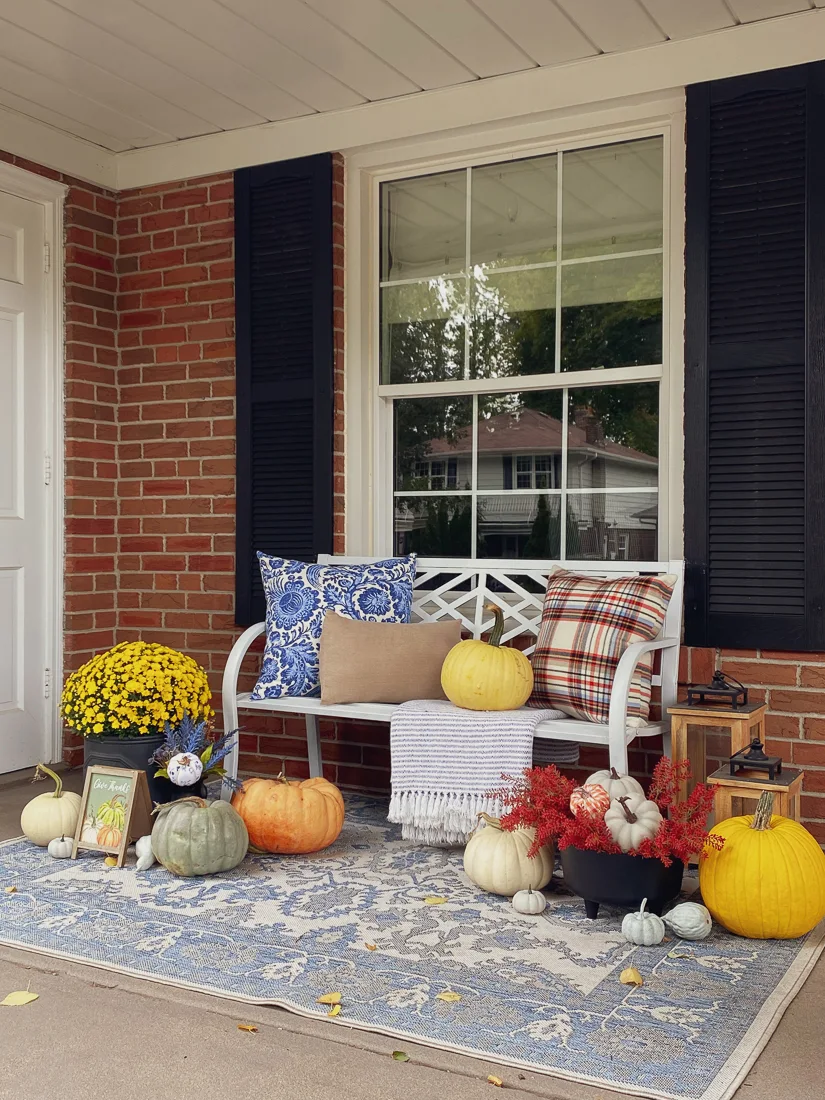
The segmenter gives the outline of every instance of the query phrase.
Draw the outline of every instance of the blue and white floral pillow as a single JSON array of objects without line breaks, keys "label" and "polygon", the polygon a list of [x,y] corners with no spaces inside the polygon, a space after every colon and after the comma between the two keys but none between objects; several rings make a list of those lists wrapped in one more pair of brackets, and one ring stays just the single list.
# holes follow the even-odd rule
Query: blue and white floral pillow
[{"label": "blue and white floral pillow", "polygon": [[415,564],[415,555],[360,565],[328,565],[308,564],[266,555],[259,552],[258,556],[266,599],[266,643],[261,673],[252,694],[253,700],[320,695],[318,649],[325,613],[332,609],[345,617],[362,621],[404,623],[410,621]]}]

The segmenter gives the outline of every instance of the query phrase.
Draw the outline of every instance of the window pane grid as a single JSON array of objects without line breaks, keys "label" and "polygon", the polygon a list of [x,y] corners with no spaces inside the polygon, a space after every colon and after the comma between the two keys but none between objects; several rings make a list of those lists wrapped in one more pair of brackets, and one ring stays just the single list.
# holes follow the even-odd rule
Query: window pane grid
[{"label": "window pane grid", "polygon": [[[638,198],[634,187],[604,188],[604,180],[627,152],[648,164],[662,204],[661,163],[656,164],[656,138],[621,145],[566,152],[532,160],[549,181],[555,170],[554,246],[546,234],[531,235],[518,221],[519,198],[501,219],[495,194],[514,180],[529,177],[530,159],[448,173],[453,201],[463,189],[463,267],[460,262],[456,203],[444,239],[442,272],[435,272],[440,244],[432,240],[410,251],[430,274],[381,278],[382,376],[378,387],[386,408],[463,399],[472,411],[468,425],[460,418],[433,439],[436,451],[456,456],[417,464],[412,481],[398,466],[399,439],[396,431],[395,503],[397,552],[416,548],[422,555],[575,560],[657,559],[658,489],[657,459],[649,434],[658,431],[658,415],[644,389],[657,389],[662,373],[663,206]],[[512,408],[534,409],[557,424],[555,449],[496,458],[488,427],[480,444],[480,427],[507,415],[508,395]],[[573,403],[607,388],[614,393],[639,389],[639,410],[633,409],[634,398],[595,399],[596,413]],[[396,377],[392,325],[401,333],[408,371]],[[382,263],[390,276],[416,264],[396,262],[382,245]],[[491,480],[491,463],[509,463],[509,473]],[[629,431],[621,416],[641,416],[639,432]],[[416,447],[426,446],[426,433],[418,432]],[[402,181],[412,195],[416,180]],[[476,178],[485,184],[474,196]]]}]

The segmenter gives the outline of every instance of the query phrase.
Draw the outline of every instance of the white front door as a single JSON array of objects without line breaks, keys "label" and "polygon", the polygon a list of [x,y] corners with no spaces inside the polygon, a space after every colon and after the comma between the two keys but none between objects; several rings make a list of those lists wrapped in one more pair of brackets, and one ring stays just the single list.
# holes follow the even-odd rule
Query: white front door
[{"label": "white front door", "polygon": [[45,283],[44,262],[45,214],[43,205],[0,191],[0,773],[24,768],[43,758],[51,742],[50,705],[45,697],[45,672],[47,661],[46,623],[49,557],[47,543],[46,428],[48,421],[45,344]]}]

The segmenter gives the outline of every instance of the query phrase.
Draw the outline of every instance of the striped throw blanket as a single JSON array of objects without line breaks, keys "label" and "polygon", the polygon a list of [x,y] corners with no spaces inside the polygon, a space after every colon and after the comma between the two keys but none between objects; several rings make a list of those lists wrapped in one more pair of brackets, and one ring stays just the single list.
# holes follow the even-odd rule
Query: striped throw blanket
[{"label": "striped throw blanket", "polygon": [[418,700],[401,704],[391,719],[391,740],[392,792],[388,820],[402,825],[402,838],[424,844],[443,847],[464,844],[477,823],[477,814],[482,811],[498,816],[503,808],[497,801],[486,797],[486,792],[502,785],[501,774],[517,775],[533,763],[577,764],[579,743],[549,740],[536,740],[534,757],[534,731],[542,720],[565,718],[559,710],[524,708],[515,711],[479,712],[458,708],[448,701]]}]

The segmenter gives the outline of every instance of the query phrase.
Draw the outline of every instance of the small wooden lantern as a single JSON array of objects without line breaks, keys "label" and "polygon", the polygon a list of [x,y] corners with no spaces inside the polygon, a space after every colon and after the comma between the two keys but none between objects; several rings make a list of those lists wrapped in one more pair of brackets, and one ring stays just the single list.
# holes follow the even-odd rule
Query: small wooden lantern
[{"label": "small wooden lantern", "polygon": [[707,778],[707,784],[715,788],[714,813],[716,822],[735,816],[753,813],[761,793],[769,790],[775,793],[774,812],[779,815],[799,822],[801,817],[801,791],[804,772],[797,769],[786,768],[773,779],[766,775],[740,773],[732,776],[728,767],[722,767]]}]

